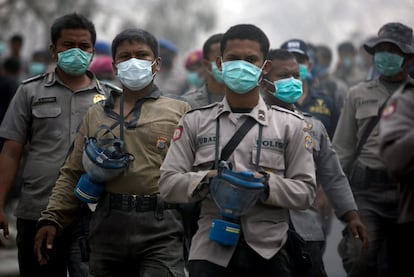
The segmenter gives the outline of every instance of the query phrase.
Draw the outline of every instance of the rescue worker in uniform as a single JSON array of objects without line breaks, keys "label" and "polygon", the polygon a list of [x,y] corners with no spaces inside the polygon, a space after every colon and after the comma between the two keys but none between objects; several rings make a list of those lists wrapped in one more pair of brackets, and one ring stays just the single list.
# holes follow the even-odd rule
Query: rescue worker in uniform
[{"label": "rescue worker in uniform", "polygon": [[340,112],[340,107],[337,107],[333,98],[329,95],[315,90],[310,84],[309,80],[312,64],[309,54],[309,49],[307,45],[303,40],[297,39],[292,39],[283,43],[280,48],[288,51],[294,54],[299,65],[300,78],[303,85],[303,94],[295,104],[298,110],[311,114],[323,123],[327,131],[330,138],[332,139],[336,128]]},{"label": "rescue worker in uniform", "polygon": [[[91,220],[89,241],[90,253],[90,273],[94,276],[125,276],[133,273],[137,276],[184,276],[184,263],[182,249],[182,221],[176,206],[165,202],[159,197],[158,181],[161,162],[166,154],[171,137],[182,115],[190,109],[188,103],[161,96],[161,92],[153,83],[153,79],[160,68],[159,47],[156,38],[146,31],[139,29],[128,29],[119,33],[114,39],[112,45],[113,68],[122,85],[122,94],[114,89],[107,101],[93,106],[89,110],[76,136],[73,149],[62,168],[46,209],[42,212],[35,242],[35,250],[40,263],[46,263],[49,250],[53,249],[53,240],[59,230],[63,230],[74,220],[75,212],[82,203],[79,199],[89,201],[88,196],[97,200],[98,204]],[[123,157],[127,153],[129,165],[114,177],[99,183],[97,178],[105,179],[105,174],[111,174],[111,168],[101,168],[100,172],[95,166],[102,161],[111,162],[106,156]],[[116,138],[114,144],[97,157],[91,164],[88,160],[96,149],[90,146],[93,140],[85,144],[85,138],[100,139],[103,143],[111,138],[110,133]],[[87,192],[88,187],[102,188],[101,195]]]},{"label": "rescue worker in uniform", "polygon": [[207,39],[203,46],[203,58],[202,63],[205,75],[206,82],[202,87],[190,90],[183,94],[183,98],[190,104],[192,108],[196,108],[216,102],[221,101],[224,95],[224,85],[221,73],[218,69],[216,63],[216,59],[220,54],[220,41],[223,35],[224,34],[219,33],[211,36]]},{"label": "rescue worker in uniform", "polygon": [[397,193],[398,183],[388,175],[384,163],[379,155],[378,121],[384,104],[395,91],[403,84],[413,82],[408,73],[410,59],[414,53],[414,42],[412,29],[400,23],[391,22],[381,26],[377,36],[364,44],[365,49],[374,57],[374,63],[381,75],[370,81],[362,82],[351,88],[347,96],[346,100],[333,141],[334,148],[337,152],[342,167],[347,174],[358,206],[361,219],[367,228],[370,240],[368,252],[361,252],[359,243],[345,231],[339,246],[339,252],[342,258],[344,267],[349,276],[396,276],[393,272],[389,272],[388,263],[393,257],[386,253],[387,245],[392,245],[395,238],[398,198]]},{"label": "rescue worker in uniform", "polygon": [[[21,83],[11,103],[0,128],[0,136],[5,139],[4,147],[0,155],[0,227],[7,238],[9,233],[9,225],[4,210],[7,195],[15,182],[20,166],[23,166],[22,173],[23,184],[15,214],[17,218],[17,240],[20,276],[67,276],[67,270],[71,276],[85,276],[87,272],[87,264],[81,262],[78,239],[77,226],[82,234],[87,227],[73,223],[56,241],[54,253],[47,266],[40,267],[33,252],[37,221],[41,212],[45,208],[55,182],[80,123],[88,108],[94,103],[105,98],[105,86],[101,86],[94,74],[87,70],[94,54],[94,45],[96,38],[96,32],[93,23],[80,14],[68,14],[56,19],[50,28],[51,36],[50,55],[57,65],[54,71],[33,77]],[[89,209],[85,208],[84,213],[90,213]]]},{"label": "rescue worker in uniform", "polygon": [[[296,110],[296,112],[303,114],[307,125],[307,130],[312,137],[313,145],[313,156],[315,164],[317,185],[322,187],[337,216],[341,221],[346,223],[353,236],[360,239],[364,244],[366,250],[368,247],[368,239],[366,229],[362,223],[357,212],[357,207],[350,187],[347,179],[341,167],[336,154],[331,145],[331,142],[324,126],[319,120],[309,114],[300,112]],[[272,67],[268,74],[264,75],[262,96],[268,104],[281,106],[294,111],[295,109],[294,104],[302,94],[302,85],[299,76],[299,66],[294,55],[286,50],[280,49],[269,51],[268,59],[272,61]],[[290,210],[290,220],[295,230],[305,241],[304,251],[310,256],[312,266],[306,276],[310,277],[327,276],[325,270],[323,262],[323,256],[326,237],[323,231],[321,220],[321,215],[316,202],[308,210]]]},{"label": "rescue worker in uniform", "polygon": [[[192,240],[189,256],[189,276],[252,276],[260,272],[260,276],[291,276],[291,261],[285,248],[288,226],[285,216],[287,208],[296,209],[307,209],[313,201],[315,193],[315,176],[312,158],[311,137],[303,130],[305,126],[303,117],[285,109],[267,106],[261,97],[258,85],[262,75],[268,73],[272,63],[266,60],[269,47],[268,39],[261,29],[249,24],[240,24],[232,27],[224,34],[220,44],[221,56],[216,59],[217,66],[223,74],[223,79],[226,86],[224,99],[219,102],[188,112],[181,120],[174,134],[169,151],[161,167],[160,192],[166,201],[180,203],[202,200],[198,229]],[[225,178],[222,172],[231,172],[235,177],[234,187],[242,176],[263,181],[253,183],[264,190],[258,201],[242,216],[234,218],[236,223],[227,228],[219,229],[222,222],[215,220],[223,214],[231,211],[220,209],[218,204],[220,197],[219,191],[228,187],[228,182],[219,183]],[[245,125],[247,121],[254,122],[250,129],[231,153],[224,155],[222,150],[239,127]],[[232,167],[232,170],[221,168],[223,163]],[[252,183],[243,181],[243,184],[250,187]],[[225,233],[222,238],[216,231]],[[235,208],[242,203],[235,201]],[[228,155],[228,160],[220,160],[224,157]]]},{"label": "rescue worker in uniform", "polygon": [[408,84],[395,93],[388,102],[383,112],[379,125],[380,133],[380,154],[389,174],[399,181],[399,197],[395,244],[391,245],[393,257],[396,257],[391,265],[395,270],[397,276],[414,276],[414,270],[412,264],[412,251],[414,248],[414,188],[413,190],[414,175],[414,84]]}]

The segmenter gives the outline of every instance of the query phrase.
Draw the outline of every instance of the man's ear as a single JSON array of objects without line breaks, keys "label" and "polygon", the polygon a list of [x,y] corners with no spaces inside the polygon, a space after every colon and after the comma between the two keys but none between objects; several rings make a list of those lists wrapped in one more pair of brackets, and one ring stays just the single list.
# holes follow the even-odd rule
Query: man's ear
[{"label": "man's ear", "polygon": [[118,76],[117,72],[117,68],[115,63],[114,62],[113,60],[112,64],[112,68],[115,76]]},{"label": "man's ear", "polygon": [[216,63],[217,67],[221,72],[222,70],[222,60],[221,56],[218,56],[216,59]]},{"label": "man's ear", "polygon": [[262,70],[262,74],[265,75],[267,75],[270,71],[272,68],[272,60],[265,60],[266,64],[264,66]]},{"label": "man's ear", "polygon": [[160,71],[162,63],[161,58],[162,57],[158,57],[155,61],[155,68],[156,72]]},{"label": "man's ear", "polygon": [[52,60],[56,62],[58,58],[57,55],[56,50],[56,46],[54,44],[50,44],[49,47],[49,53],[51,57]]}]

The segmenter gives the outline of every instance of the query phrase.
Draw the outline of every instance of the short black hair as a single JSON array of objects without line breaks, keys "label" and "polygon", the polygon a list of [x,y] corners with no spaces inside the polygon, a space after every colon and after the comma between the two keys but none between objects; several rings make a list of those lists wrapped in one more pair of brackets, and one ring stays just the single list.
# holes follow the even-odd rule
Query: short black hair
[{"label": "short black hair", "polygon": [[211,49],[211,45],[216,43],[220,43],[223,36],[223,34],[222,33],[218,33],[209,37],[205,42],[203,46],[203,57],[204,59],[208,59],[210,57],[208,57],[210,53]]},{"label": "short black hair", "polygon": [[94,24],[88,19],[84,16],[76,13],[71,13],[58,18],[54,22],[51,27],[51,42],[56,46],[57,41],[61,35],[62,29],[85,29],[89,31],[91,35],[92,43],[95,46],[96,38],[96,32]]},{"label": "short black hair", "polygon": [[265,59],[267,59],[269,48],[269,41],[265,33],[261,29],[254,25],[250,24],[240,24],[231,27],[224,33],[221,41],[220,48],[221,53],[224,53],[226,46],[228,40],[241,39],[245,39],[255,41],[259,43],[260,47]]},{"label": "short black hair", "polygon": [[356,53],[356,49],[352,42],[347,41],[339,44],[337,49],[339,53],[340,52],[344,52],[351,53],[355,54]]},{"label": "short black hair", "polygon": [[271,49],[270,51],[269,49],[268,58],[270,60],[279,60],[284,61],[294,59],[296,60],[296,58],[294,54],[284,49]]},{"label": "short black hair", "polygon": [[331,64],[332,60],[332,51],[330,47],[326,45],[319,45],[316,47],[317,59],[317,63],[329,66]]},{"label": "short black hair", "polygon": [[24,40],[22,35],[20,34],[15,34],[13,35],[12,35],[9,41],[15,43],[23,44],[23,40]]},{"label": "short black hair", "polygon": [[141,42],[146,44],[150,47],[154,54],[155,58],[158,58],[159,52],[159,47],[158,40],[150,33],[144,30],[136,28],[130,28],[123,31],[117,35],[114,39],[112,43],[112,56],[113,60],[115,60],[115,56],[116,54],[117,48],[121,42],[126,41],[132,42],[134,41]]}]

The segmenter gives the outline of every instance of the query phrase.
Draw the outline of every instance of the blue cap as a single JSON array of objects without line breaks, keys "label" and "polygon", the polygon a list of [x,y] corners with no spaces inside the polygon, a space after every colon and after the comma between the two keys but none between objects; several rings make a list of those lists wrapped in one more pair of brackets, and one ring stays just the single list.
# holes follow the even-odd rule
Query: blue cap
[{"label": "blue cap", "polygon": [[176,45],[170,41],[162,38],[159,39],[159,44],[160,48],[164,48],[171,51],[171,52],[176,53],[178,52],[178,49]]},{"label": "blue cap", "polygon": [[95,46],[95,50],[97,54],[102,54],[111,55],[111,47],[110,43],[109,43],[105,41],[96,41]]}]

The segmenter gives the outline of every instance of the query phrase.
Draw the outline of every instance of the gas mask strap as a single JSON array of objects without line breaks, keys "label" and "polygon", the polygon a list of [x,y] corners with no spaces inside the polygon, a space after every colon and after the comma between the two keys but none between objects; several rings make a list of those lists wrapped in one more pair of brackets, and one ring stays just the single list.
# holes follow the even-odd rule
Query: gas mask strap
[{"label": "gas mask strap", "polygon": [[120,126],[120,140],[123,141],[124,137],[124,113],[123,92],[122,92],[120,96],[120,118],[119,122]]}]

